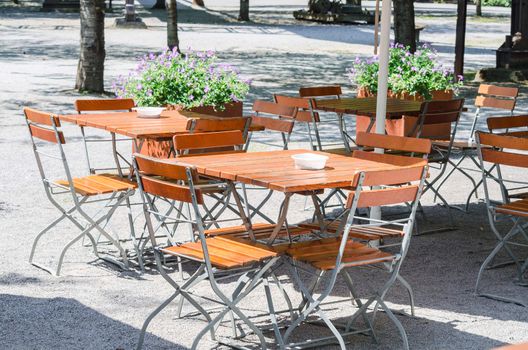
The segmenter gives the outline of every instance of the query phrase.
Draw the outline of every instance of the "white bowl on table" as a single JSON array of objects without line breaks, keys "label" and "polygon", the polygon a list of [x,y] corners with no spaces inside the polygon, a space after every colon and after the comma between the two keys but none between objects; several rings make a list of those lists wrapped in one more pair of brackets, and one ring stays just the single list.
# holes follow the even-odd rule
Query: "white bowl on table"
[{"label": "white bowl on table", "polygon": [[163,107],[136,107],[132,109],[137,112],[137,116],[140,118],[160,118],[161,113],[166,109]]},{"label": "white bowl on table", "polygon": [[296,154],[291,156],[295,163],[295,167],[298,169],[313,170],[320,170],[325,168],[327,161],[329,157],[328,156],[312,153],[302,153],[300,154]]}]

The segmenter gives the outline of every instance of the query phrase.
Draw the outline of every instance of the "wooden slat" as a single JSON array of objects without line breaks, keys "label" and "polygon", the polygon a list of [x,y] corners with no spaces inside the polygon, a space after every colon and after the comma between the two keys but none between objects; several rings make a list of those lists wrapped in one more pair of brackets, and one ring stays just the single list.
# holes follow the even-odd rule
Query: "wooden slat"
[{"label": "wooden slat", "polygon": [[237,130],[233,131],[213,132],[190,134],[175,135],[173,138],[173,144],[176,151],[205,149],[216,148],[223,148],[230,147],[233,151],[235,146],[243,145],[245,142],[241,131]]},{"label": "wooden slat", "polygon": [[181,162],[175,163],[139,154],[134,154],[134,157],[139,170],[142,174],[158,176],[162,176],[171,179],[175,180],[188,181],[186,168],[191,168],[191,173],[193,176],[193,180],[197,180],[198,177],[195,169]]},{"label": "wooden slat", "polygon": [[[177,184],[159,179],[153,178],[149,176],[141,176],[142,187],[144,192],[160,197],[172,199],[178,201],[190,203],[192,202],[191,192],[189,188],[185,186],[177,185]],[[195,193],[197,200],[198,205],[203,203],[203,198],[201,190],[195,188]]]},{"label": "wooden slat", "polygon": [[23,110],[26,118],[32,122],[37,124],[41,124],[50,126],[54,126],[53,125],[52,119],[58,128],[61,126],[59,118],[55,115],[51,113],[45,112],[30,108],[26,107]]},{"label": "wooden slat", "polygon": [[524,138],[505,135],[501,135],[482,132],[478,131],[477,133],[480,144],[493,147],[509,149],[528,151],[528,139]]},{"label": "wooden slat", "polygon": [[[411,202],[415,201],[418,189],[418,186],[403,186],[403,187],[379,189],[375,190],[364,190],[360,192],[358,203],[358,208],[376,207]],[[347,208],[351,208],[354,197],[354,192],[351,192],[347,200]]]},{"label": "wooden slat", "polygon": [[418,153],[423,154],[429,154],[431,151],[432,144],[431,140],[409,137],[405,137],[388,135],[384,135],[372,133],[358,132],[356,138],[356,145],[378,148],[382,148],[388,150],[393,150]]},{"label": "wooden slat", "polygon": [[475,106],[480,107],[493,108],[509,110],[513,110],[517,101],[510,99],[502,99],[494,97],[488,96],[477,96],[475,100]]},{"label": "wooden slat", "polygon": [[29,127],[32,136],[47,142],[57,143],[60,142],[61,144],[65,144],[65,139],[62,131],[58,131],[58,139],[57,136],[54,130],[46,128],[31,124]]},{"label": "wooden slat", "polygon": [[334,96],[338,96],[342,94],[341,86],[336,85],[334,86],[325,86],[303,87],[299,88],[299,95],[302,97],[311,97]]},{"label": "wooden slat", "polygon": [[517,116],[511,116],[491,117],[487,118],[487,125],[489,130],[492,131],[499,129],[508,129],[513,128],[528,127],[528,115],[521,115]]},{"label": "wooden slat", "polygon": [[[80,178],[76,178],[72,179],[74,189],[77,193],[88,196],[110,193],[133,189],[137,187],[137,184],[133,182],[111,174],[100,174],[96,175],[92,175]],[[70,183],[66,180],[59,180],[54,182],[59,185],[68,187]]]},{"label": "wooden slat", "polygon": [[528,168],[528,155],[526,154],[513,153],[509,152],[499,151],[491,149],[482,149],[482,156],[484,161],[496,164],[508,165],[508,166]]},{"label": "wooden slat", "polygon": [[280,119],[276,119],[267,117],[257,116],[252,116],[252,124],[260,125],[264,127],[268,130],[270,130],[287,133],[291,133],[293,129],[294,122],[290,120]]},{"label": "wooden slat", "polygon": [[195,119],[189,120],[187,125],[187,129],[194,132],[214,132],[235,130],[244,131],[247,124],[251,122],[248,117],[231,117],[233,118],[211,119]]},{"label": "wooden slat", "polygon": [[498,96],[514,98],[517,97],[519,89],[516,87],[503,87],[494,85],[486,84],[481,84],[478,90],[478,94],[481,94]]},{"label": "wooden slat", "polygon": [[497,212],[511,215],[527,217],[528,215],[528,199],[523,199],[517,201],[502,205],[499,206],[495,209]]},{"label": "wooden slat", "polygon": [[276,116],[293,117],[295,116],[296,108],[268,101],[256,100],[253,105],[253,111],[260,114],[260,113],[276,115]]},{"label": "wooden slat", "polygon": [[274,94],[274,98],[275,102],[280,104],[283,105],[291,107],[305,109],[309,109],[310,107],[310,100],[305,98],[299,97],[290,96]]},{"label": "wooden slat", "polygon": [[75,110],[79,112],[94,111],[113,111],[124,110],[128,111],[135,106],[133,99],[82,99],[74,101]]}]

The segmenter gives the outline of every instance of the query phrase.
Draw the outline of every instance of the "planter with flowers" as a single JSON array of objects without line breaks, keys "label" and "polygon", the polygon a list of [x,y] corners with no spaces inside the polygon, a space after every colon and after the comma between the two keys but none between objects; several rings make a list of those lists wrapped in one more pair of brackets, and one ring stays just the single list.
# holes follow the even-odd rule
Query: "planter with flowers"
[{"label": "planter with flowers", "polygon": [[[158,55],[151,53],[141,58],[135,70],[131,71],[127,76],[120,77],[113,83],[113,90],[118,97],[134,99],[137,105],[142,107],[163,106],[169,109],[183,110],[225,117],[234,117],[242,115],[242,101],[249,91],[250,81],[241,78],[236,68],[230,65],[219,63],[217,57],[213,51],[190,51],[185,54],[181,54],[176,51],[167,50]],[[147,141],[141,151],[147,154],[161,157],[166,156],[171,144],[167,142]]]},{"label": "planter with flowers", "polygon": [[[425,45],[418,48],[414,54],[410,52],[408,48],[400,44],[391,45],[390,51],[388,82],[388,96],[394,98],[409,99],[421,101],[426,100],[435,100],[450,99],[458,93],[458,89],[462,84],[462,77],[456,77],[451,69],[446,68],[439,63],[438,53],[433,49]],[[373,57],[365,59],[356,58],[348,73],[350,81],[358,88],[358,97],[376,96],[377,92],[378,75],[379,65],[377,56]],[[410,134],[418,118],[412,116],[404,116],[400,119],[386,120],[386,129],[389,134],[402,136]],[[423,131],[423,136],[449,135],[450,125],[445,123],[440,125],[426,126]],[[363,116],[357,116],[356,131],[365,131],[369,123],[370,118]]]}]

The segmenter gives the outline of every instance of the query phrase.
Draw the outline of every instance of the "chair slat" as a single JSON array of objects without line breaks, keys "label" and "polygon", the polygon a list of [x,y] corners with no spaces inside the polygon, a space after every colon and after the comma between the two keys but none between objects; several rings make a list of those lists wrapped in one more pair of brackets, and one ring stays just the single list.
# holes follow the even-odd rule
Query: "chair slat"
[{"label": "chair slat", "polygon": [[517,137],[504,135],[491,134],[491,133],[478,132],[479,141],[481,145],[484,145],[499,148],[512,149],[519,150],[528,151],[528,139],[524,138]]},{"label": "chair slat", "polygon": [[496,108],[498,109],[513,110],[515,106],[516,102],[515,100],[511,99],[500,99],[495,97],[487,96],[477,96],[475,102],[475,106],[480,107]]},{"label": "chair slat", "polygon": [[56,126],[60,128],[61,124],[59,118],[55,115],[51,113],[45,112],[30,108],[26,107],[25,106],[24,111],[25,117],[30,121],[37,124],[41,124],[50,126],[54,126],[53,125],[52,119]]},{"label": "chair slat", "polygon": [[315,97],[334,96],[338,96],[342,94],[341,86],[336,85],[334,86],[326,86],[304,87],[299,88],[299,95],[302,97]]},{"label": "chair slat", "polygon": [[424,165],[398,169],[391,170],[375,171],[368,171],[365,175],[363,182],[363,186],[373,186],[392,185],[396,185],[404,183],[408,183],[420,180],[422,176],[425,163]]},{"label": "chair slat", "polygon": [[[363,190],[360,195],[358,202],[358,208],[362,208],[373,207],[397,204],[409,202],[413,202],[417,196],[418,186],[414,185],[412,186],[408,186],[393,188],[389,188],[374,190]],[[351,192],[347,200],[347,208],[351,208],[354,197],[354,192]]]},{"label": "chair slat", "polygon": [[190,134],[175,135],[173,138],[174,147],[176,151],[201,149],[212,148],[222,148],[229,147],[234,150],[234,146],[242,145],[245,143],[242,132],[238,130],[232,130],[234,131],[213,132]]},{"label": "chair slat", "polygon": [[482,157],[484,161],[496,164],[500,164],[509,166],[518,167],[528,168],[528,154],[523,154],[508,152],[500,151],[489,149],[482,149]]},{"label": "chair slat", "polygon": [[214,119],[194,119],[189,121],[187,125],[187,130],[195,132],[216,132],[234,130],[244,131],[246,127],[250,122],[248,117],[230,117],[232,118]]},{"label": "chair slat", "polygon": [[58,140],[54,130],[42,127],[37,125],[31,124],[29,126],[31,133],[32,136],[47,142],[57,143],[60,142],[61,144],[65,144],[65,139],[62,131],[58,131]]},{"label": "chair slat", "polygon": [[134,99],[82,99],[74,101],[74,106],[77,112],[94,111],[108,111],[129,110],[135,106]]},{"label": "chair slat", "polygon": [[485,84],[481,84],[478,90],[478,94],[493,95],[495,96],[508,97],[514,98],[518,96],[518,93],[519,89],[515,87],[502,87],[494,85]]},{"label": "chair slat", "polygon": [[487,125],[489,130],[492,131],[499,129],[508,129],[513,128],[528,127],[528,115],[523,115],[519,116],[512,116],[490,117],[487,120]]},{"label": "chair slat", "polygon": [[256,100],[253,105],[253,111],[257,113],[273,114],[274,115],[288,117],[295,117],[296,108],[276,103],[267,101],[260,100]]},{"label": "chair slat", "polygon": [[292,132],[294,124],[294,122],[290,120],[278,119],[268,118],[270,117],[252,116],[252,123],[263,126],[267,129],[270,130],[288,133],[288,134]]},{"label": "chair slat", "polygon": [[429,154],[431,151],[432,144],[431,140],[418,138],[376,134],[374,133],[358,132],[356,138],[356,144],[360,146],[364,146],[378,148],[382,148],[388,150],[394,150],[408,152],[414,152],[422,154]]},{"label": "chair slat", "polygon": [[[186,173],[187,166],[184,164],[167,163],[157,158],[154,158],[139,154],[135,153],[134,156],[136,162],[138,166],[139,171],[147,175],[154,175],[161,176],[175,180],[179,180],[186,181],[187,179],[187,171]],[[193,181],[198,178],[195,168],[191,168],[191,173],[193,177]]]},{"label": "chair slat", "polygon": [[[141,181],[142,187],[144,192],[157,196],[168,198],[178,201],[190,203],[192,202],[191,190],[185,186],[177,185],[177,184],[143,175],[141,177]],[[197,204],[203,204],[203,197],[202,192],[198,189],[195,190]]]},{"label": "chair slat", "polygon": [[309,109],[310,107],[310,100],[305,98],[299,97],[290,96],[274,94],[274,98],[276,102],[276,103],[287,106],[292,107],[298,108]]}]

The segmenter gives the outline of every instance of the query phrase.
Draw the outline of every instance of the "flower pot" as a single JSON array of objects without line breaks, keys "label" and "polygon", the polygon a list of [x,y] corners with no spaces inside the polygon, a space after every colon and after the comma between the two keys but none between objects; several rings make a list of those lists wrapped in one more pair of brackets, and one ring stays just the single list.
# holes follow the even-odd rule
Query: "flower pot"
[{"label": "flower pot", "polygon": [[[415,116],[410,116],[404,115],[399,119],[387,119],[385,122],[386,131],[388,135],[403,136],[408,136],[414,128],[418,118]],[[422,136],[427,137],[431,137],[437,139],[449,139],[451,127],[450,123],[445,124],[429,125],[425,126],[422,132]],[[358,115],[356,119],[356,132],[362,132],[366,131],[370,122],[370,117]],[[432,91],[432,100],[448,100],[453,98],[453,90],[448,90],[446,91]],[[387,96],[390,98],[398,98],[408,100],[424,101],[423,97],[419,95],[411,95],[406,93],[400,94],[395,94],[389,91]],[[376,95],[361,87],[358,91],[358,98],[374,97]],[[374,125],[371,130],[375,130],[375,123]]]},{"label": "flower pot", "polygon": [[[243,102],[233,102],[225,105],[225,110],[216,110],[211,106],[196,107],[188,109],[187,110],[192,112],[228,118],[229,117],[241,117],[243,114]],[[162,141],[152,140],[145,140],[141,149],[141,154],[159,158],[168,158],[172,144],[171,140]],[[181,110],[185,109],[181,106],[177,105],[168,106],[168,109]]]}]

